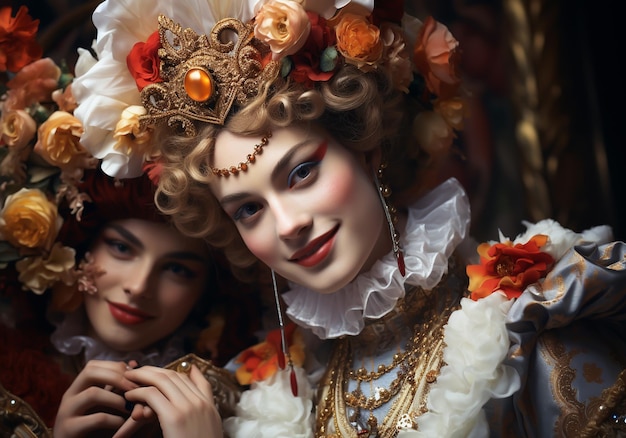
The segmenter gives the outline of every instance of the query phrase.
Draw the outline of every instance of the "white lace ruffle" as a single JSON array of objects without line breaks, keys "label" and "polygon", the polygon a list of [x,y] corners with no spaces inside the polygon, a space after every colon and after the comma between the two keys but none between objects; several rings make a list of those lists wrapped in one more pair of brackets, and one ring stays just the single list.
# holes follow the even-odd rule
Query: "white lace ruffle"
[{"label": "white lace ruffle", "polygon": [[184,337],[183,330],[179,330],[176,334],[169,338],[165,344],[153,347],[145,351],[120,352],[112,350],[99,340],[85,335],[87,325],[85,312],[81,309],[65,316],[52,317],[56,329],[51,336],[51,342],[59,352],[69,355],[78,355],[83,351],[85,362],[93,359],[102,360],[120,361],[127,362],[134,359],[140,365],[164,366],[184,355]]},{"label": "white lace ruffle", "polygon": [[419,286],[427,290],[432,289],[447,271],[449,257],[467,235],[470,221],[470,206],[464,190],[456,179],[449,179],[411,206],[405,231],[401,233],[406,269],[406,277],[400,275],[394,254],[391,252],[375,263],[369,271],[360,275],[346,287],[332,294],[320,294],[290,282],[291,290],[283,296],[288,305],[287,313],[294,322],[313,331],[319,337],[324,339],[357,334],[363,329],[365,318],[376,319],[382,317],[394,308],[397,301],[405,295],[405,285]]}]

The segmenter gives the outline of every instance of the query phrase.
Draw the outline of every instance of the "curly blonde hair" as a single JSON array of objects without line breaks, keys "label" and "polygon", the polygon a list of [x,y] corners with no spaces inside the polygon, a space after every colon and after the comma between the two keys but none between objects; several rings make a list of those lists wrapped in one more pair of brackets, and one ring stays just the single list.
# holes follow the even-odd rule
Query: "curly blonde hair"
[{"label": "curly blonde hair", "polygon": [[171,216],[174,223],[183,234],[204,238],[211,245],[222,248],[236,275],[243,279],[250,279],[257,260],[249,251],[241,239],[231,218],[227,216],[207,185],[214,176],[210,169],[215,139],[222,128],[236,134],[262,137],[275,126],[284,127],[297,123],[318,122],[340,143],[350,150],[364,152],[380,147],[387,165],[386,184],[395,192],[400,193],[419,182],[420,170],[433,160],[433,155],[424,153],[412,136],[411,124],[416,112],[421,110],[417,101],[393,89],[389,80],[383,73],[376,71],[365,73],[348,64],[335,73],[331,81],[319,83],[315,89],[309,89],[300,84],[279,79],[262,90],[257,98],[230,116],[224,127],[207,124],[198,127],[196,137],[157,135],[163,142],[161,148],[164,164],[156,195],[156,203],[160,210]]}]

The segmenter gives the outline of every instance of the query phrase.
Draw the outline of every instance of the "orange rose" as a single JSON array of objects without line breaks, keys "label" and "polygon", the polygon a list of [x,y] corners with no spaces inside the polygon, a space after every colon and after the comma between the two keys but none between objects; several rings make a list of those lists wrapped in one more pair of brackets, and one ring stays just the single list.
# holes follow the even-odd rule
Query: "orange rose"
[{"label": "orange rose", "polygon": [[355,65],[365,72],[373,70],[382,57],[383,51],[383,42],[380,37],[380,31],[378,27],[370,23],[365,16],[351,13],[345,13],[341,17],[335,30],[337,41],[337,47],[348,63]]},{"label": "orange rose", "polygon": [[424,76],[428,89],[436,95],[442,98],[447,98],[456,95],[460,84],[460,80],[457,73],[458,57],[456,50],[458,46],[458,42],[444,25],[436,21],[432,17],[428,17],[421,28],[414,49],[414,63],[420,73]]},{"label": "orange rose", "polygon": [[48,200],[43,192],[38,189],[23,189],[7,197],[5,204],[0,214],[0,235],[13,246],[17,247],[49,249],[56,237],[60,224],[60,219],[58,215],[56,205]]},{"label": "orange rose", "polygon": [[254,29],[255,37],[261,41],[269,45],[272,52],[272,58],[276,60],[295,53],[302,48],[308,37],[311,25],[307,13],[299,2],[291,0],[270,0],[262,5],[255,18],[255,25]]},{"label": "orange rose", "polygon": [[25,110],[8,110],[3,116],[1,120],[0,135],[1,139],[9,148],[13,148],[16,150],[20,150],[29,144],[34,137],[37,130],[36,122]]},{"label": "orange rose", "polygon": [[51,100],[52,92],[59,87],[58,83],[61,76],[61,71],[51,58],[44,58],[36,61],[22,68],[11,80],[7,82],[8,92],[4,107],[5,110],[12,109],[23,109],[35,103],[42,102],[47,102]]},{"label": "orange rose", "polygon": [[35,146],[34,151],[36,152],[50,164],[64,169],[73,167],[76,161],[82,159],[87,153],[83,146],[80,144],[79,139],[83,132],[83,128],[81,122],[69,113],[61,111],[56,111],[39,127],[38,136],[38,140]]},{"label": "orange rose", "polygon": [[[235,375],[238,381],[242,385],[248,385],[253,382],[263,381],[276,373],[279,366],[279,362],[278,355],[283,355],[281,344],[281,337],[280,330],[276,329],[268,334],[266,341],[253,346],[243,351],[236,360],[243,365],[236,370]],[[304,345],[300,334],[296,329],[295,324],[291,323],[285,327],[285,335],[291,358],[294,365],[302,366],[304,360]]]},{"label": "orange rose", "polygon": [[72,93],[72,84],[68,84],[64,90],[60,89],[55,90],[52,94],[52,98],[58,106],[59,110],[71,113],[76,109],[77,103]]},{"label": "orange rose", "polygon": [[0,72],[4,71],[17,72],[25,66],[42,56],[43,50],[36,40],[36,35],[39,23],[39,20],[33,20],[28,14],[28,8],[21,5],[15,17],[11,16],[11,7],[6,7],[0,8]]},{"label": "orange rose", "polygon": [[479,265],[468,265],[466,271],[469,278],[469,284],[468,288],[471,292],[471,298],[477,300],[498,291],[504,292],[509,299],[519,297],[526,287],[544,277],[554,264],[554,260],[552,256],[539,250],[548,240],[547,235],[535,235],[526,244],[514,244],[510,241],[491,245],[487,243],[479,245],[478,250],[481,260]]}]

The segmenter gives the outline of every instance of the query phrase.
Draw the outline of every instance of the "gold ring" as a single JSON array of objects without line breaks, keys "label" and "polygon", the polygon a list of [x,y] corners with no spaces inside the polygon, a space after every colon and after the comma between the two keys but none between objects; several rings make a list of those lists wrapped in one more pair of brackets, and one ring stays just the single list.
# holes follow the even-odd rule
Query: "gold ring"
[{"label": "gold ring", "polygon": [[188,361],[183,361],[178,365],[177,370],[177,372],[182,373],[189,375],[189,374],[191,371],[192,364]]}]

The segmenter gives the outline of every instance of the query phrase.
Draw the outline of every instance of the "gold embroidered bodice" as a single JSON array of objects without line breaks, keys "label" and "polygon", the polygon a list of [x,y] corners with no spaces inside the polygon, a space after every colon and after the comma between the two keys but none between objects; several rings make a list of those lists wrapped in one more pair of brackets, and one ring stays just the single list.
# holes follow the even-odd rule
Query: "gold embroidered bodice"
[{"label": "gold embroidered bodice", "polygon": [[443,362],[443,328],[452,312],[458,307],[460,299],[465,293],[467,282],[463,267],[452,258],[448,273],[432,291],[426,291],[417,287],[408,288],[404,297],[389,314],[378,320],[367,322],[363,331],[358,336],[341,338],[335,341],[332,355],[318,393],[318,405],[315,437],[349,437],[372,436],[384,438],[397,436],[398,426],[414,428],[414,419],[426,411],[426,400],[430,386],[436,379]]}]

